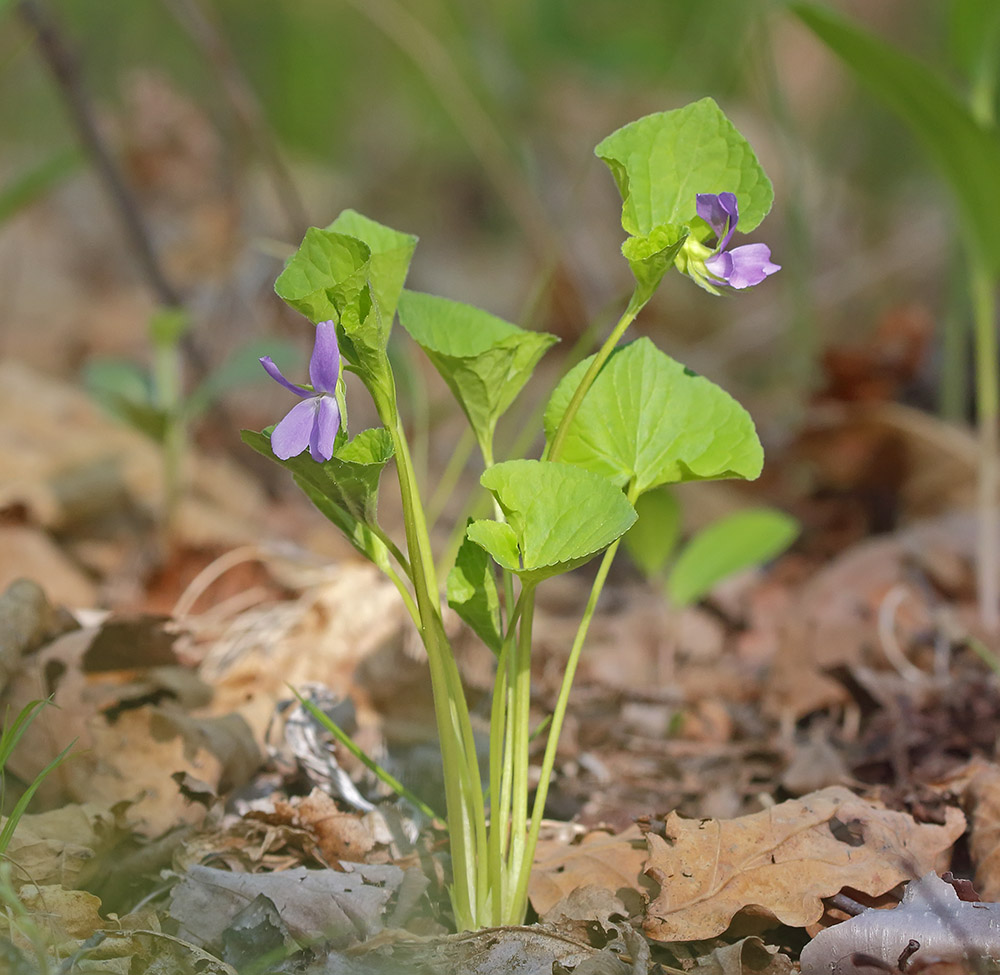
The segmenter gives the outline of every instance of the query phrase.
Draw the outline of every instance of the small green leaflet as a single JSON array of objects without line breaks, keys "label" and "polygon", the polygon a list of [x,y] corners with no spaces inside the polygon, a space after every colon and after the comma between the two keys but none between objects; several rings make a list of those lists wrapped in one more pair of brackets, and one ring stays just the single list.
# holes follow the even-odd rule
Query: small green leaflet
[{"label": "small green leaflet", "polygon": [[681,528],[681,512],[680,505],[673,491],[665,487],[642,494],[634,504],[638,518],[636,524],[624,535],[623,542],[630,557],[647,579],[661,576],[676,547]]},{"label": "small green leaflet", "polygon": [[[755,479],[763,466],[763,452],[748,412],[725,391],[664,354],[649,339],[641,338],[614,351],[580,405],[563,443],[560,459],[603,475],[622,487],[634,480],[639,494],[659,485],[692,480],[731,478]],[[551,440],[573,394],[590,363],[590,357],[573,368],[557,386],[545,411],[546,438]]]},{"label": "small green leaflet", "polygon": [[367,283],[371,251],[366,244],[354,237],[313,227],[308,229],[299,248],[276,281],[275,293],[315,324],[329,320],[339,321],[349,305],[358,300]]},{"label": "small green leaflet", "polygon": [[369,279],[383,321],[390,327],[418,240],[416,236],[398,231],[381,224],[351,209],[346,209],[325,229],[335,232],[348,235],[364,242],[370,249]]},{"label": "small green leaflet", "polygon": [[671,225],[663,225],[655,228],[647,235],[641,237],[629,236],[622,245],[622,252],[629,264],[637,283],[636,291],[632,303],[640,308],[652,297],[666,272],[670,269],[689,235],[687,229]]},{"label": "small green leaflet", "polygon": [[800,524],[791,516],[770,508],[758,508],[739,511],[717,520],[699,533],[684,547],[667,577],[666,590],[670,602],[677,607],[688,606],[700,599],[725,578],[744,569],[763,564],[786,550],[800,533]]},{"label": "small green leaflet", "polygon": [[466,537],[460,546],[455,563],[447,578],[447,598],[449,604],[495,654],[499,654],[502,642],[500,604],[490,557],[482,547]]},{"label": "small green leaflet", "polygon": [[390,436],[383,428],[363,431],[346,443],[339,439],[333,459],[322,464],[315,461],[305,452],[284,462],[273,455],[268,432],[241,430],[241,437],[248,446],[291,472],[299,486],[322,513],[341,529],[355,548],[381,567],[389,564],[387,548],[371,529],[376,527],[377,497],[380,474],[393,455]]},{"label": "small green leaflet", "polygon": [[533,585],[546,578],[567,571],[588,560],[624,533],[636,521],[635,511],[620,490],[606,478],[569,464],[534,460],[515,460],[495,465],[484,472],[480,480],[482,485],[493,494],[504,513],[507,523],[485,520],[473,522],[467,529],[468,538],[485,549],[503,567],[517,574],[526,585]]},{"label": "small green leaflet", "polygon": [[773,188],[748,143],[711,98],[704,98],[683,108],[646,116],[612,133],[597,146],[594,153],[609,166],[623,199],[622,225],[628,234],[642,237],[665,225],[683,226],[696,220],[696,194],[731,192],[737,195],[740,211],[740,232],[749,232],[760,224],[773,202]]},{"label": "small green leaflet", "polygon": [[87,364],[82,377],[87,391],[98,404],[110,414],[159,443],[163,442],[167,426],[167,415],[155,402],[152,380],[148,373],[137,365],[126,360],[108,359],[97,359]]},{"label": "small green leaflet", "polygon": [[421,347],[447,384],[468,418],[479,442],[490,454],[495,424],[520,392],[542,355],[559,339],[547,333],[524,330],[473,306],[436,296],[405,290],[399,300],[399,322]]}]

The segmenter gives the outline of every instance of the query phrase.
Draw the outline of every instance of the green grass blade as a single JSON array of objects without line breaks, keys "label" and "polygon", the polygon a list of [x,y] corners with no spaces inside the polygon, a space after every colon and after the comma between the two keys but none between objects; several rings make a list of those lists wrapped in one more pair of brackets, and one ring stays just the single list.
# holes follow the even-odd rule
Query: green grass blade
[{"label": "green grass blade", "polygon": [[950,185],[956,197],[963,224],[991,271],[1000,272],[1000,204],[1000,140],[995,130],[978,125],[966,105],[942,78],[922,63],[853,24],[849,20],[821,6],[798,2],[790,4],[790,10],[852,70],[860,82],[881,99],[911,130]]},{"label": "green grass blade", "polygon": [[[77,149],[62,151],[50,157],[14,179],[10,184],[0,189],[0,224],[4,223],[22,209],[43,196],[70,174],[81,164],[82,158]],[[0,0],[0,17],[5,3]]]},{"label": "green grass blade", "polygon": [[346,748],[384,783],[396,793],[410,802],[426,816],[430,819],[445,822],[444,818],[440,815],[364,752],[356,742],[313,702],[305,698],[294,688],[290,688],[297,699],[320,724],[334,736],[338,742]]}]

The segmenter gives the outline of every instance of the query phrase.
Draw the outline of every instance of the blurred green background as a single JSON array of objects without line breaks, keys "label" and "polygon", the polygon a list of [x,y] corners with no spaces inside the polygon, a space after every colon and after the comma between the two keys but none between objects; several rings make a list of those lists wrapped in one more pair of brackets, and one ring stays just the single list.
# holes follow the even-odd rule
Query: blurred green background
[{"label": "blurred green background", "polygon": [[[591,149],[607,133],[639,116],[711,94],[749,138],[776,186],[776,208],[751,239],[767,241],[783,271],[750,294],[715,300],[674,274],[639,322],[666,350],[723,383],[780,429],[819,383],[819,352],[832,342],[863,341],[892,308],[915,306],[934,322],[956,313],[948,282],[955,264],[949,199],[903,125],[867,95],[807,31],[770,0],[637,0],[626,5],[599,0],[414,0],[310,0],[289,4],[210,0],[45,0],[78,61],[84,87],[170,274],[195,311],[197,340],[211,363],[242,342],[277,333],[305,337],[269,291],[274,277],[307,221],[323,226],[347,206],[421,237],[409,284],[473,303],[512,320],[557,331],[570,347],[590,323],[608,320],[628,290],[614,186]],[[4,353],[68,376],[93,354],[142,354],[147,314],[153,303],[89,166],[66,168],[0,225],[0,336]],[[0,186],[7,187],[77,144],[64,104],[19,16],[19,2],[7,0],[0,40]],[[841,0],[833,5],[961,83],[949,3],[939,0]],[[268,155],[276,147],[295,189],[282,200]],[[234,83],[255,121],[248,130],[232,97]],[[926,384],[934,387],[935,355],[931,355]]]}]

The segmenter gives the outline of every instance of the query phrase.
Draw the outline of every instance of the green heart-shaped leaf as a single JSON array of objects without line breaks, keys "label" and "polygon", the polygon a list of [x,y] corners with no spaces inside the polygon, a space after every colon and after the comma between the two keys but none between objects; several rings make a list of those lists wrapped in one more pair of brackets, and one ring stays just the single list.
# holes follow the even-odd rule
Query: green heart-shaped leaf
[{"label": "green heart-shaped leaf", "polygon": [[381,567],[390,565],[386,545],[371,531],[376,525],[378,483],[382,470],[393,454],[391,440],[384,428],[365,430],[346,443],[340,442],[332,459],[324,464],[314,461],[306,451],[285,461],[274,456],[268,432],[241,430],[241,438],[248,446],[291,472],[296,482],[319,510],[341,530],[356,549]]},{"label": "green heart-shaped leaf", "polygon": [[453,567],[447,578],[447,598],[449,604],[494,653],[499,654],[502,642],[500,603],[490,558],[483,547],[466,537],[460,547]]},{"label": "green heart-shaped leaf", "polygon": [[[559,459],[598,473],[623,486],[634,480],[639,494],[664,483],[734,477],[754,480],[761,472],[764,456],[750,415],[729,394],[660,351],[651,341],[643,337],[615,351],[596,378],[570,424]],[[546,436],[551,440],[572,397],[590,363],[590,357],[573,368],[558,385],[547,406],[545,416]]]},{"label": "green heart-shaped leaf", "polygon": [[800,524],[791,516],[770,508],[758,508],[739,511],[716,521],[696,535],[681,552],[667,579],[666,591],[670,602],[679,607],[690,605],[706,595],[715,585],[734,573],[763,563],[777,556],[791,545],[800,532]]},{"label": "green heart-shaped leaf", "polygon": [[507,524],[485,520],[473,522],[467,530],[468,537],[486,550],[503,567],[518,574],[526,584],[533,584],[582,564],[623,534],[636,521],[635,511],[619,489],[606,478],[569,464],[532,460],[516,460],[495,465],[482,473],[481,484],[494,495],[507,520]]},{"label": "green heart-shaped leaf", "polygon": [[524,330],[473,306],[432,295],[406,290],[401,295],[398,308],[400,323],[421,347],[447,384],[468,418],[479,443],[489,448],[497,422],[522,389],[542,355],[558,338],[547,333]]},{"label": "green heart-shaped leaf", "polygon": [[383,319],[390,327],[418,239],[416,236],[398,231],[381,224],[351,209],[346,209],[325,229],[356,238],[364,242],[370,250],[369,280]]},{"label": "green heart-shaped leaf", "polygon": [[354,237],[313,227],[308,229],[300,246],[276,281],[275,290],[279,297],[315,323],[328,320],[339,321],[347,307],[358,300],[367,283],[371,253],[370,248],[363,242]]},{"label": "green heart-shaped leaf", "polygon": [[384,428],[364,430],[335,452],[331,460],[321,465],[334,487],[329,496],[359,520],[371,525],[376,524],[378,490],[381,473],[394,454],[392,439]]},{"label": "green heart-shaped leaf", "polygon": [[740,212],[739,231],[750,232],[763,220],[773,202],[773,189],[750,146],[712,99],[706,97],[683,108],[646,116],[612,133],[597,146],[594,153],[609,166],[623,199],[622,224],[627,233],[642,237],[663,224],[683,226],[696,219],[696,195],[729,191],[737,195]]}]

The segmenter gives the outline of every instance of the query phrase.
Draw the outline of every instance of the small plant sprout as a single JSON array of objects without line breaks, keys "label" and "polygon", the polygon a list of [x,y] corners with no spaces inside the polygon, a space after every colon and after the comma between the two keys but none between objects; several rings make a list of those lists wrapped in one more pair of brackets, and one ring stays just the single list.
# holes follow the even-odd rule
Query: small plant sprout
[{"label": "small plant sprout", "polygon": [[336,397],[337,386],[340,376],[340,357],[334,321],[326,321],[317,324],[314,349],[310,360],[309,373],[312,386],[311,390],[292,384],[285,378],[269,356],[260,357],[260,361],[268,375],[297,395],[303,398],[274,429],[270,438],[273,451],[278,458],[286,460],[308,450],[315,461],[328,461],[332,458],[336,436],[341,424],[341,412]]},{"label": "small plant sprout", "polygon": [[[596,353],[570,370],[552,392],[544,413],[545,446],[541,459],[495,459],[494,430],[556,338],[519,327],[467,304],[403,289],[416,239],[348,209],[326,228],[311,228],[276,282],[276,293],[317,326],[309,389],[291,384],[265,359],[268,374],[303,398],[275,428],[242,432],[246,444],[285,467],[318,509],[396,585],[426,649],[444,772],[446,817],[451,856],[451,902],[458,929],[522,923],[527,912],[529,878],[572,682],[600,593],[622,537],[637,521],[636,503],[649,491],[682,481],[759,476],[763,451],[748,413],[724,391],[663,353],[647,338],[619,345],[627,329],[674,265],[717,295],[718,285],[741,291],[778,270],[764,244],[727,249],[737,224],[751,232],[771,208],[773,189],[747,142],[710,98],[676,110],[649,115],[613,133],[596,148],[622,192],[623,252],[636,282],[621,318]],[[439,575],[415,467],[400,414],[388,345],[397,311],[400,322],[440,374],[466,418],[483,458],[481,486],[492,499],[492,517],[470,520],[444,580]],[[532,800],[529,785],[532,627],[537,586],[600,555],[600,561],[547,728],[540,778]],[[496,657],[487,775],[483,775],[459,670],[442,621],[442,595]],[[371,394],[381,425],[349,437],[340,378],[341,358]],[[404,518],[405,543],[397,544],[379,524],[377,506],[381,474],[393,460]]]}]

